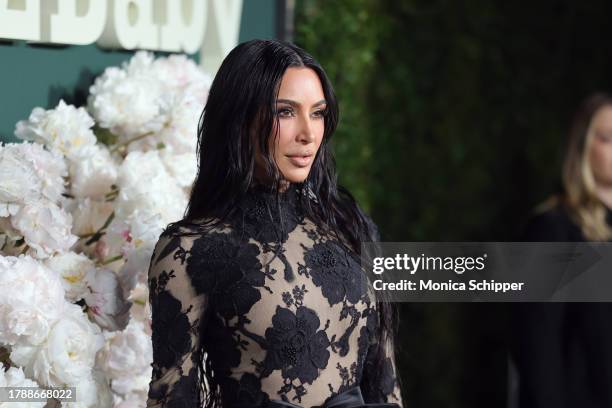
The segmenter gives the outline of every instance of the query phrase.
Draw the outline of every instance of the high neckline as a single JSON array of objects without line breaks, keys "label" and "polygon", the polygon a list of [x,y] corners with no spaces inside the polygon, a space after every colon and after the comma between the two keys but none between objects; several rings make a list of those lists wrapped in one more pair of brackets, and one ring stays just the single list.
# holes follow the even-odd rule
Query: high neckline
[{"label": "high neckline", "polygon": [[[268,185],[257,182],[255,182],[249,187],[248,191],[249,195],[253,195],[268,199],[275,199],[277,192],[271,185]],[[281,201],[285,201],[289,200],[292,201],[298,197],[301,193],[303,188],[303,183],[298,183],[290,182],[286,188],[286,189],[282,191],[278,191],[278,196]]]}]

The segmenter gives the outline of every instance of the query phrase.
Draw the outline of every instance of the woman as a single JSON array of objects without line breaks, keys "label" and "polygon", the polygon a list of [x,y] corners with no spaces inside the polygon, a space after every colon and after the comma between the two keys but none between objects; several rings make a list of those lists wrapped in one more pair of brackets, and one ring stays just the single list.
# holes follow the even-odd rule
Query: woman
[{"label": "woman", "polygon": [[[514,341],[514,356],[520,377],[519,388],[521,407],[612,407],[612,305],[608,303],[556,303],[552,304],[523,304],[513,308]],[[584,102],[575,119],[571,131],[563,171],[563,192],[549,200],[540,209],[540,213],[529,222],[524,241],[608,241],[612,239],[612,98],[608,95],[599,93],[590,97]]]},{"label": "woman", "polygon": [[378,240],[376,226],[366,217],[346,190],[336,184],[334,164],[329,143],[338,121],[338,108],[333,89],[323,69],[308,53],[289,43],[255,40],[238,45],[224,60],[214,80],[198,131],[199,170],[184,219],[171,225],[162,233],[152,256],[149,277],[153,339],[153,378],[150,385],[148,406],[223,407],[297,407],[301,406],[392,407],[402,403],[395,369],[393,339],[395,322],[392,305],[376,300],[360,265],[360,242]]}]

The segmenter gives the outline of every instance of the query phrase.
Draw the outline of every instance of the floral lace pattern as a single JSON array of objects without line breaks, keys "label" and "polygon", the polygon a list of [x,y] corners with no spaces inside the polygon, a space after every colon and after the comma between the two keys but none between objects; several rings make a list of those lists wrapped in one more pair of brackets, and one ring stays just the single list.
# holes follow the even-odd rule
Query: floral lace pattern
[{"label": "floral lace pattern", "polygon": [[[372,359],[380,346],[375,340],[378,320],[374,297],[358,259],[302,215],[298,201],[301,185],[291,184],[288,190],[282,193],[279,213],[272,193],[256,188],[241,206],[240,215],[226,225],[196,236],[175,234],[168,230],[161,235],[151,260],[149,283],[152,312],[153,370],[147,406],[172,407],[176,406],[195,407],[199,391],[197,367],[204,357],[200,352],[203,347],[220,388],[223,406],[259,407],[271,400],[287,401],[302,406],[319,406],[334,396],[356,385],[362,385],[365,402],[393,402],[402,404],[399,386],[396,378],[392,344],[385,348],[385,366],[382,374],[373,375]],[[369,378],[379,378],[374,384]]]}]

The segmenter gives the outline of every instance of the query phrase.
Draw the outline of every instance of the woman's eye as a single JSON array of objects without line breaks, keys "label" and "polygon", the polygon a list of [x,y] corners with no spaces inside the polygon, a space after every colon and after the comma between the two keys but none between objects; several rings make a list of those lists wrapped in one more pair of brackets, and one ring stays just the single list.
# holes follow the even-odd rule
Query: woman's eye
[{"label": "woman's eye", "polygon": [[320,110],[313,112],[313,114],[312,115],[317,118],[323,118],[325,115],[325,110]]},{"label": "woman's eye", "polygon": [[599,140],[605,143],[612,142],[612,135],[608,134],[598,133],[597,135]]},{"label": "woman's eye", "polygon": [[293,116],[293,110],[290,108],[279,108],[277,111],[277,113],[279,117],[289,117]]}]

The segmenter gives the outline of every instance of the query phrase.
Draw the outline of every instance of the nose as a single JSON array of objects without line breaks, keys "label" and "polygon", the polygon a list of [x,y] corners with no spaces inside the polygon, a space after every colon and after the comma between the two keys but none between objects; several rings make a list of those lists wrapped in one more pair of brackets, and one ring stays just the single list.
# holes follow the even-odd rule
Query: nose
[{"label": "nose", "polygon": [[300,115],[301,117],[298,129],[297,138],[298,141],[304,144],[313,143],[315,138],[313,131],[311,119],[308,114],[304,115]]}]

